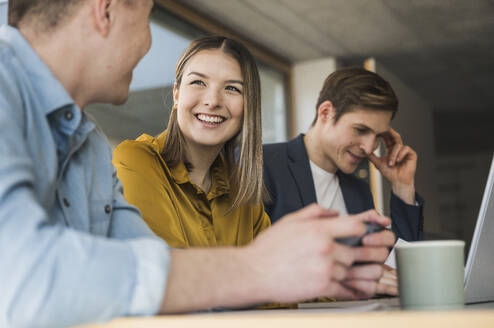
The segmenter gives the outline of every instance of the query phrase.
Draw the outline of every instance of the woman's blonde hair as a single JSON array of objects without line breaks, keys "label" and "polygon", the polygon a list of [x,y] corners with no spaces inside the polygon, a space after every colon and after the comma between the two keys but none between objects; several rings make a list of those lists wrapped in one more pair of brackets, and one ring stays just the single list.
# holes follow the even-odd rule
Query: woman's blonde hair
[{"label": "woman's blonde hair", "polygon": [[[243,79],[243,115],[241,131],[224,145],[222,152],[229,172],[230,184],[230,197],[232,201],[231,209],[246,204],[258,205],[266,196],[263,181],[262,138],[260,80],[257,66],[253,57],[244,45],[234,40],[221,36],[207,36],[196,40],[186,49],[177,63],[175,80],[177,89],[181,83],[185,66],[194,55],[203,50],[219,49],[234,58],[240,66]],[[185,149],[185,139],[178,125],[176,105],[174,105],[169,119],[168,132],[162,155],[168,165],[174,166],[183,161],[190,170],[190,164],[187,160]]]}]

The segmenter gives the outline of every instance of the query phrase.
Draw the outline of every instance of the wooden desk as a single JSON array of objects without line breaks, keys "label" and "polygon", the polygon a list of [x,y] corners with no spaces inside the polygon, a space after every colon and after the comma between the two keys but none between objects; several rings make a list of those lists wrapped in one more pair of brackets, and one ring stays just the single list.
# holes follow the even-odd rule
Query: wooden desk
[{"label": "wooden desk", "polygon": [[494,310],[468,310],[441,312],[416,312],[396,311],[348,313],[332,313],[322,310],[266,310],[262,314],[258,311],[248,311],[162,316],[146,318],[120,318],[105,324],[100,324],[85,326],[84,328],[189,328],[270,328],[274,327],[291,328],[299,327],[306,328],[318,327],[331,328],[356,327],[374,328],[446,328],[467,327],[471,328],[494,327]]}]

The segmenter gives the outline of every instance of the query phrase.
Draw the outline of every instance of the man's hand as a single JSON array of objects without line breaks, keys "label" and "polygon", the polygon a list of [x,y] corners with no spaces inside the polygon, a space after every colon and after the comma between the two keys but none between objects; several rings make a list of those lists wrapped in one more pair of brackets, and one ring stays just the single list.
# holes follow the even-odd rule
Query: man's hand
[{"label": "man's hand", "polygon": [[[363,247],[352,248],[335,242],[333,238],[338,238],[363,235],[366,231],[365,220],[387,226],[391,221],[372,210],[353,216],[335,218],[335,213],[324,209],[316,205],[312,205],[288,215],[263,233],[251,244],[251,250],[259,255],[253,256],[260,271],[259,275],[263,277],[265,289],[272,297],[270,302],[293,302],[323,296],[345,299],[355,299],[363,296],[373,296],[377,289],[377,281],[382,275],[381,265],[388,255],[388,248],[394,244],[394,234],[388,230],[366,236]],[[352,267],[354,261],[380,263]]]},{"label": "man's hand", "polygon": [[415,205],[415,192],[414,179],[417,163],[417,154],[411,147],[404,145],[400,134],[391,128],[382,137],[386,147],[386,153],[383,157],[378,157],[372,153],[369,155],[369,159],[391,184],[393,193],[403,200],[406,204]]},{"label": "man's hand", "polygon": [[[392,231],[388,230],[383,231],[367,235],[362,239],[363,247],[359,247],[355,248],[357,253],[356,258],[356,262],[369,263],[356,265],[351,268],[347,277],[342,283],[346,287],[352,289],[354,292],[352,299],[356,299],[369,298],[373,296],[377,293],[382,293],[386,291],[393,292],[388,287],[383,285],[382,279],[386,272],[383,263],[389,254],[389,247],[393,245],[395,241],[395,237]],[[362,216],[380,216],[374,209],[360,214]]]}]

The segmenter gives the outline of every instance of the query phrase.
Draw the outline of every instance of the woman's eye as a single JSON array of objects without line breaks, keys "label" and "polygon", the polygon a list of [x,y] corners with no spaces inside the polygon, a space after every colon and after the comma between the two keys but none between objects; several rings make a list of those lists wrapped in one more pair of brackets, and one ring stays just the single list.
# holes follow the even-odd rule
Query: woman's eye
[{"label": "woman's eye", "polygon": [[195,84],[202,86],[205,86],[205,83],[203,81],[199,80],[195,80],[189,83],[192,84],[190,85]]},{"label": "woman's eye", "polygon": [[366,129],[360,128],[355,128],[355,130],[357,133],[358,134],[364,134],[368,131]]},{"label": "woman's eye", "polygon": [[239,90],[237,87],[231,86],[227,86],[225,89],[229,91],[231,91],[241,94],[240,88]]}]

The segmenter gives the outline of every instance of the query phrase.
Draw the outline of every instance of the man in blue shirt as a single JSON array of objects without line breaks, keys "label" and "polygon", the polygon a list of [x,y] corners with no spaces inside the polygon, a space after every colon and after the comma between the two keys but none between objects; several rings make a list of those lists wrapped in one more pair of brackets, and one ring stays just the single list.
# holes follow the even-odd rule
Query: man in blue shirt
[{"label": "man in blue shirt", "polygon": [[373,295],[381,271],[379,265],[352,266],[352,262],[382,262],[394,240],[393,234],[388,231],[367,236],[362,248],[351,248],[335,243],[333,238],[360,235],[366,230],[363,221],[374,221],[386,226],[390,221],[374,212],[367,212],[357,216],[334,218],[334,214],[315,205],[289,215],[244,248],[172,250],[148,229],[137,210],[123,199],[121,185],[111,164],[111,150],[104,137],[81,110],[89,103],[100,102],[119,104],[127,99],[133,69],[150,47],[149,15],[153,5],[153,0],[16,0],[10,2],[10,26],[0,27],[0,202],[0,327],[44,326],[49,327],[65,326],[109,319],[118,316],[192,311],[223,306],[235,307],[267,302],[289,302],[322,296],[349,298]]}]

